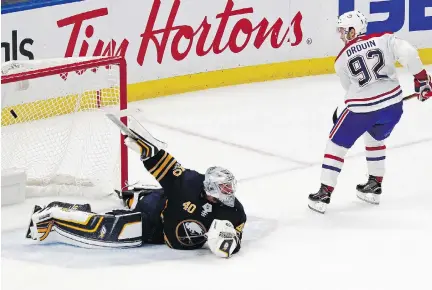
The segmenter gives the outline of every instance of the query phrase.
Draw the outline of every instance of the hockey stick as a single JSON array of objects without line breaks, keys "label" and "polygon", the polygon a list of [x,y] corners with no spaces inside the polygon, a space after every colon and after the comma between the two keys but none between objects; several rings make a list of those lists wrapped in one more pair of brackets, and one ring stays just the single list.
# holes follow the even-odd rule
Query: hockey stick
[{"label": "hockey stick", "polygon": [[[332,116],[333,125],[334,123],[335,125],[339,117],[338,114],[338,108],[337,106]],[[418,93],[413,93],[413,94],[403,97],[402,101],[407,101],[411,99],[416,98],[418,97]],[[429,98],[432,97],[432,92],[428,94],[425,95]]]},{"label": "hockey stick", "polygon": [[136,119],[132,117],[141,128],[142,133],[141,131],[136,132],[133,130],[127,127],[116,115],[109,113],[105,113],[106,117],[114,123],[121,130],[122,134],[127,136],[135,140],[145,139],[146,140],[154,145],[158,148],[161,149],[165,149],[167,148],[167,144],[161,140],[157,139],[150,134],[147,129],[144,128]]},{"label": "hockey stick", "polygon": [[[415,93],[404,97],[403,100],[404,101],[406,101],[414,98],[418,98],[418,93]],[[430,93],[426,93],[424,96],[426,97],[426,100],[432,97],[432,92],[428,92]]]},{"label": "hockey stick", "polygon": [[403,100],[404,101],[410,100],[411,99],[416,98],[419,96],[417,95],[419,94],[415,93],[404,97]]},{"label": "hockey stick", "polygon": [[113,114],[107,112],[106,117],[110,120],[121,130],[122,134],[127,136],[135,140],[137,140],[140,138],[131,130],[119,119]]}]

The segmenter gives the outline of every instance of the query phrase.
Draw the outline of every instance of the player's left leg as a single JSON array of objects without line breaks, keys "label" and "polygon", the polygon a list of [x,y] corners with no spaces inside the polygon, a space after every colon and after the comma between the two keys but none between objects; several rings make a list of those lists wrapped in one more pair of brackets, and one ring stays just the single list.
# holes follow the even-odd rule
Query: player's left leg
[{"label": "player's left leg", "polygon": [[369,130],[364,134],[364,138],[368,171],[369,177],[366,183],[357,185],[357,197],[364,201],[374,204],[379,204],[382,191],[382,183],[385,172],[386,146],[385,141],[390,135],[397,124],[399,122],[403,112],[402,103],[399,103],[388,108],[384,111],[379,121]]},{"label": "player's left leg", "polygon": [[380,196],[382,192],[382,186],[381,186],[385,171],[386,146],[384,141],[375,140],[367,131],[364,135],[364,139],[366,154],[366,158],[369,176],[367,182],[357,185],[357,197],[362,200],[368,202],[372,204],[379,204],[380,200]]}]

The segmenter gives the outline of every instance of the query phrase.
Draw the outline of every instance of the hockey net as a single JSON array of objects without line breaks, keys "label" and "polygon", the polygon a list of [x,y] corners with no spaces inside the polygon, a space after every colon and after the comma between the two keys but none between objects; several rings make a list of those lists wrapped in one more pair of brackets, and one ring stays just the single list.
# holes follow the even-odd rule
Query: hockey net
[{"label": "hockey net", "polygon": [[92,197],[101,197],[111,194],[114,188],[119,188],[127,182],[127,150],[124,145],[120,132],[105,116],[105,112],[116,112],[127,108],[126,82],[126,63],[122,57],[102,57],[100,58],[71,58],[8,62],[2,65],[2,74],[1,157],[1,171],[20,169],[25,171],[27,176],[26,196],[81,195]]}]

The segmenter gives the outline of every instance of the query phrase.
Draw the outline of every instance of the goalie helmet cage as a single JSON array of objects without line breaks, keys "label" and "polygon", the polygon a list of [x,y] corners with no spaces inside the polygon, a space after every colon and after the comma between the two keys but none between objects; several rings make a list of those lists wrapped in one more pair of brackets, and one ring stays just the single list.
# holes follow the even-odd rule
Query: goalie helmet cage
[{"label": "goalie helmet cage", "polygon": [[[105,116],[105,112],[114,112],[127,109],[127,79],[126,62],[123,57],[103,57],[79,58],[65,58],[7,62],[2,65],[2,117],[2,147],[1,151],[2,171],[19,169],[27,173],[27,196],[74,195],[82,195],[92,197],[101,197],[113,193],[113,189],[126,186],[128,178],[128,165],[127,148],[123,143],[124,137],[120,132]],[[120,119],[127,125],[127,116]]]}]

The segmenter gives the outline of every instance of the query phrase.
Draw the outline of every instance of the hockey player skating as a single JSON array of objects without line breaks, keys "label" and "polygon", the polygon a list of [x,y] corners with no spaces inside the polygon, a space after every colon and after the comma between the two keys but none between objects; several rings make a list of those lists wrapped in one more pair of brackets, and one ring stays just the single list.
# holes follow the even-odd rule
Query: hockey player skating
[{"label": "hockey player skating", "polygon": [[42,242],[60,242],[85,247],[103,247],[120,248],[140,246],[144,243],[165,244],[174,249],[191,250],[201,248],[207,242],[210,249],[216,256],[229,257],[240,250],[243,227],[246,221],[246,216],[242,205],[235,196],[236,180],[232,173],[221,167],[211,167],[203,174],[182,167],[171,154],[156,147],[150,134],[135,139],[128,137],[124,141],[128,147],[138,153],[145,167],[161,185],[162,189],[140,188],[133,188],[118,192],[127,208],[100,214],[91,212],[90,205],[71,204],[54,202],[43,208],[36,205],[26,237]]},{"label": "hockey player skating", "polygon": [[337,28],[342,40],[346,45],[339,54],[335,62],[335,69],[346,92],[345,99],[345,107],[336,121],[331,131],[325,152],[321,176],[321,186],[318,192],[309,195],[309,208],[321,213],[325,212],[343,165],[345,155],[359,137],[363,135],[366,151],[366,156],[369,178],[366,183],[357,185],[357,195],[360,199],[373,204],[379,204],[385,167],[386,150],[385,141],[401,118],[403,111],[403,96],[401,87],[397,77],[395,65],[397,61],[405,67],[414,77],[415,90],[420,101],[424,101],[432,96],[432,88],[431,77],[424,69],[417,51],[412,45],[390,33],[383,33],[366,35],[367,25],[367,20],[361,12],[352,11],[339,16]]}]

